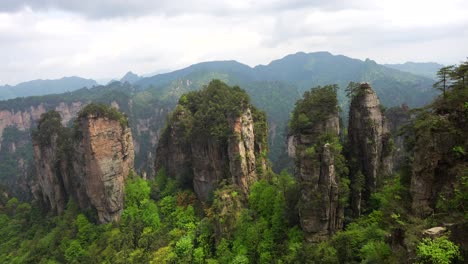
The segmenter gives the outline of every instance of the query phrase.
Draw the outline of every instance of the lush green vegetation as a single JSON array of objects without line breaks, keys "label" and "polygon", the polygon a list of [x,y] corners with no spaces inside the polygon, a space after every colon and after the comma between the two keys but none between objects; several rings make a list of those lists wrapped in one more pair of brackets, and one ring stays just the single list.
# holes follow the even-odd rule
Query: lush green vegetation
[{"label": "lush green vegetation", "polygon": [[[68,205],[66,212],[60,216],[45,215],[38,206],[20,202],[14,198],[9,200],[0,212],[0,230],[2,234],[1,241],[0,258],[2,263],[229,263],[236,261],[243,263],[254,262],[269,263],[276,259],[294,260],[299,257],[302,243],[301,232],[295,227],[288,228],[287,219],[286,196],[294,187],[294,180],[286,174],[272,176],[273,182],[262,181],[255,184],[247,202],[250,208],[234,212],[237,216],[231,220],[232,226],[225,226],[218,220],[223,217],[224,212],[203,208],[192,192],[185,190],[173,190],[170,194],[164,190],[170,187],[164,173],[160,173],[157,180],[153,182],[144,180],[133,174],[128,178],[125,195],[125,208],[120,222],[102,225],[92,224],[96,216],[80,213],[72,201]],[[219,210],[229,205],[222,197],[227,190],[232,199],[240,198],[232,187],[226,186],[219,190],[215,199],[215,205]],[[217,233],[224,227],[230,228],[228,232]],[[155,194],[157,199],[152,199]]]},{"label": "lush green vegetation", "polygon": [[339,110],[337,95],[338,85],[327,85],[322,87],[320,86],[317,87],[305,92],[302,99],[299,99],[296,103],[289,126],[293,133],[300,133],[302,130],[310,128],[315,124],[323,122],[333,114],[338,114]]},{"label": "lush green vegetation", "polygon": [[[445,92],[431,104],[424,108],[413,111],[415,115],[413,122],[405,127],[404,132],[408,150],[411,153],[417,150],[424,152],[434,153],[440,156],[440,164],[441,169],[437,176],[445,178],[452,187],[448,189],[441,185],[437,194],[433,202],[436,206],[435,212],[438,216],[439,221],[460,218],[468,219],[468,198],[466,194],[468,187],[467,177],[468,173],[468,162],[467,158],[468,142],[466,133],[468,130],[468,85],[465,80],[468,71],[461,71],[467,68],[468,61],[456,67],[450,67],[451,70],[447,73],[447,67],[441,70],[444,74],[440,76],[441,81],[446,83]],[[461,76],[460,71],[466,76]]]},{"label": "lush green vegetation", "polygon": [[[257,109],[251,105],[249,97],[246,92],[237,86],[231,87],[224,83],[218,80],[213,80],[209,85],[198,91],[193,91],[182,95],[175,110],[170,116],[167,124],[171,126],[176,126],[178,130],[183,131],[183,136],[180,140],[185,140],[186,142],[212,140],[216,141],[227,146],[228,139],[235,134],[231,124],[236,118],[240,117],[248,110],[250,110],[254,122],[255,136],[255,142],[258,146],[257,151],[262,149],[264,157],[267,155],[268,145],[267,140],[268,126],[265,113]],[[163,140],[167,137],[168,129],[165,128],[162,136]]]},{"label": "lush green vegetation", "polygon": [[[279,175],[270,173],[267,180],[259,181],[253,185],[247,200],[243,200],[234,186],[226,185],[216,190],[213,207],[206,207],[199,203],[192,191],[176,189],[173,182],[162,170],[154,181],[146,181],[132,173],[127,180],[125,195],[125,207],[120,223],[94,224],[96,217],[90,212],[79,212],[76,205],[71,200],[64,214],[55,216],[46,213],[39,206],[19,202],[15,197],[0,207],[0,263],[360,263],[400,263],[404,261],[428,263],[446,263],[437,260],[456,260],[459,256],[459,247],[443,237],[435,240],[420,238],[424,223],[407,215],[403,201],[405,189],[397,178],[385,185],[384,189],[373,196],[374,211],[355,220],[329,240],[318,244],[306,243],[298,226],[295,204],[297,200],[298,186],[293,177],[284,172]],[[401,232],[407,233],[404,242],[412,254],[399,244]]]},{"label": "lush green vegetation", "polygon": [[[457,66],[450,74],[451,82],[444,94],[428,107],[414,112],[415,119],[406,129],[408,152],[413,153],[418,142],[426,142],[441,135],[451,140],[446,146],[443,163],[448,172],[442,176],[450,176],[452,189],[442,188],[438,194],[435,214],[424,220],[411,215],[409,185],[411,174],[411,154],[400,175],[389,177],[378,191],[373,194],[369,203],[368,213],[356,219],[346,218],[344,229],[336,233],[328,240],[315,244],[306,242],[299,227],[297,206],[300,193],[298,182],[285,171],[278,175],[268,170],[263,178],[253,185],[246,199],[235,186],[223,184],[215,191],[211,207],[200,203],[192,191],[178,188],[178,184],[161,169],[154,180],[144,180],[132,173],[128,178],[125,191],[125,208],[120,222],[97,225],[94,212],[80,212],[71,199],[65,212],[58,216],[47,213],[40,205],[22,202],[15,198],[8,199],[0,190],[0,263],[9,263],[361,263],[450,263],[462,260],[463,249],[450,240],[458,234],[450,234],[434,239],[422,237],[424,229],[445,223],[462,222],[467,220],[468,193],[467,160],[468,147],[466,137],[468,114],[468,95],[464,67]],[[223,140],[229,137],[228,118],[237,115],[251,105],[246,92],[237,87],[231,87],[219,81],[213,81],[204,89],[181,97],[175,112],[185,116],[180,125],[189,127],[186,140],[196,140],[197,136],[209,136]],[[325,118],[323,109],[338,111],[337,87],[325,85],[305,94],[297,104],[291,120],[291,128],[298,131],[309,129],[312,124]],[[341,178],[341,201],[346,207],[347,161],[341,156],[342,148],[338,136],[326,134],[317,139],[318,144],[304,151],[311,159],[316,158],[324,142],[330,143],[335,154],[337,171]],[[61,126],[60,114],[48,111],[39,122],[40,131],[32,134],[42,144],[51,144],[50,136],[70,131]],[[265,114],[252,108],[256,133],[260,133],[262,145],[266,143],[267,126]],[[123,117],[109,113],[107,109],[95,105],[82,112],[83,116],[91,113],[119,120]],[[151,115],[150,110],[144,110],[145,96],[135,101],[139,110]],[[6,130],[4,136],[10,138],[22,136],[17,130]]]},{"label": "lush green vegetation", "polygon": [[78,114],[77,119],[86,118],[90,116],[97,117],[95,118],[105,117],[110,119],[113,120],[119,121],[122,127],[127,127],[128,125],[128,120],[126,116],[116,109],[107,105],[100,103],[90,103],[81,110]]}]

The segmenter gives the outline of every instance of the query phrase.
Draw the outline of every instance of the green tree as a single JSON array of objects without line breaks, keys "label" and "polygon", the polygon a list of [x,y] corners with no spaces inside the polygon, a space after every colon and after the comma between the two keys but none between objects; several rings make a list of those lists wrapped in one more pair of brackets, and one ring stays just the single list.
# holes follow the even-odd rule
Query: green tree
[{"label": "green tree", "polygon": [[446,236],[444,236],[434,239],[426,238],[421,241],[417,248],[417,254],[420,260],[420,263],[443,264],[449,264],[460,257],[459,247],[449,240]]},{"label": "green tree", "polygon": [[433,84],[433,87],[443,92],[444,99],[446,96],[446,92],[448,88],[451,84],[451,77],[453,74],[452,72],[454,68],[453,64],[449,66],[443,67],[437,72],[437,76],[438,80],[437,82]]},{"label": "green tree", "polygon": [[468,83],[468,60],[459,65],[453,68],[453,69],[450,73],[450,78],[453,80],[452,87],[457,88],[466,89],[468,86],[467,81]]}]

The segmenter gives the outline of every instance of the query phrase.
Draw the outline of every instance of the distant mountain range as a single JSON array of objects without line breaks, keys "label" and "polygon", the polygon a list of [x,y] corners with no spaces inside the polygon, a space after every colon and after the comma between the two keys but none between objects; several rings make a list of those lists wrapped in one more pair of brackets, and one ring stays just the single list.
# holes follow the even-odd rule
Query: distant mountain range
[{"label": "distant mountain range", "polygon": [[[340,55],[335,56],[327,52],[304,53],[300,52],[274,61],[267,65],[259,65],[253,68],[235,61],[218,61],[198,63],[183,69],[163,74],[146,75],[140,76],[130,71],[125,74],[122,78],[109,81],[111,83],[116,81],[125,82],[146,88],[150,86],[160,86],[181,77],[191,75],[203,75],[203,72],[212,74],[216,72],[226,74],[235,79],[254,81],[280,81],[296,85],[302,90],[307,89],[309,85],[336,83],[343,85],[349,80],[355,80],[378,81],[377,75],[386,76],[392,76],[397,79],[414,78],[394,71],[390,71],[386,68],[396,69],[403,72],[434,79],[436,72],[444,65],[431,62],[424,63],[408,62],[401,64],[384,64],[380,65],[371,60],[363,61]],[[35,80],[21,83],[14,86],[6,85],[0,87],[0,100],[6,100],[10,98],[55,94],[73,91],[85,87],[90,88],[99,84],[94,80],[74,76],[51,80]]]},{"label": "distant mountain range", "polygon": [[136,82],[142,78],[136,74],[130,71],[129,70],[120,80],[120,82],[130,82],[128,83],[132,84]]},{"label": "distant mountain range", "polygon": [[7,85],[3,86],[0,86],[0,100],[5,100],[18,97],[36,96],[40,95],[55,94],[67,92],[76,90],[85,87],[89,88],[98,85],[97,81],[90,79],[86,79],[79,77],[74,76],[70,77],[64,77],[60,79],[50,80],[34,80],[26,82],[20,83],[14,86]]},{"label": "distant mountain range", "polygon": [[434,79],[436,78],[436,74],[439,69],[445,66],[443,65],[438,63],[430,62],[416,63],[418,62],[405,62],[407,63],[399,64],[383,64],[384,66],[402,71],[411,73],[422,76],[428,77]]},{"label": "distant mountain range", "polygon": [[[202,85],[207,84],[212,78],[218,78],[230,84],[235,84],[245,87],[249,87],[256,83],[270,83],[275,82],[287,87],[290,87],[288,93],[296,93],[298,98],[305,90],[318,85],[337,84],[343,88],[339,94],[344,101],[344,89],[350,81],[371,83],[376,91],[381,97],[383,104],[389,106],[395,105],[405,102],[413,106],[420,106],[430,101],[434,94],[431,86],[434,81],[429,78],[394,69],[378,64],[374,61],[368,59],[364,61],[340,55],[333,55],[328,52],[305,53],[299,52],[271,62],[267,65],[260,65],[253,67],[234,61],[218,61],[198,63],[183,69],[140,79],[133,84],[140,90],[155,89],[160,94],[167,96],[171,95],[178,96],[188,90],[197,89]],[[189,80],[190,82],[184,84],[181,80]]]}]

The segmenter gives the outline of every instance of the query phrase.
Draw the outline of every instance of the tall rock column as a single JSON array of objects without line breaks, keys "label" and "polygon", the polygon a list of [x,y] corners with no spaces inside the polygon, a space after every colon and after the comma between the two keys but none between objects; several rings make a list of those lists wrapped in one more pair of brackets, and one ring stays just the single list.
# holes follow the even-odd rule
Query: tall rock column
[{"label": "tall rock column", "polygon": [[335,86],[326,86],[317,88],[305,93],[304,98],[297,103],[294,111],[289,140],[289,154],[295,158],[296,165],[295,170],[300,186],[299,211],[300,223],[307,240],[311,242],[318,242],[327,238],[342,227],[344,215],[343,206],[339,201],[340,195],[340,180],[341,168],[336,168],[336,159],[343,159],[339,142],[340,125]]},{"label": "tall rock column", "polygon": [[244,193],[248,193],[250,187],[257,179],[256,168],[254,124],[251,112],[247,107],[240,117],[231,118],[229,121],[233,134],[228,141],[228,148],[230,171],[232,177],[232,181],[242,189]]},{"label": "tall rock column", "polygon": [[134,152],[132,136],[125,117],[116,110],[103,105],[90,104],[80,111],[72,129],[62,127],[60,115],[54,111],[48,112],[42,116],[37,130],[33,132],[34,156],[36,171],[36,177],[33,182],[32,189],[36,199],[41,199],[55,211],[59,213],[63,211],[68,200],[73,198],[81,209],[95,209],[101,223],[119,220],[123,209],[125,180],[134,164]]},{"label": "tall rock column", "polygon": [[349,114],[348,137],[350,153],[351,192],[351,207],[355,216],[359,216],[361,212],[365,207],[372,193],[376,191],[377,186],[381,183],[383,176],[391,173],[392,167],[391,151],[389,142],[390,138],[386,123],[385,118],[381,110],[379,100],[376,94],[369,84],[364,83],[355,89],[351,103]]},{"label": "tall rock column", "polygon": [[165,169],[169,176],[175,178],[180,186],[190,182],[199,199],[203,201],[209,201],[216,189],[222,184],[231,185],[241,191],[244,197],[248,194],[250,187],[260,176],[266,168],[266,136],[268,132],[265,115],[252,106],[246,93],[238,87],[230,87],[218,80],[214,80],[202,90],[183,95],[179,101],[179,105],[170,117],[169,122],[158,145],[156,162],[155,164],[156,170]]},{"label": "tall rock column", "polygon": [[38,123],[38,130],[34,131],[32,135],[33,148],[34,154],[36,179],[32,185],[31,190],[34,198],[43,202],[50,207],[50,209],[56,213],[63,213],[68,200],[68,194],[60,168],[59,155],[63,156],[63,140],[65,129],[61,124],[61,118],[59,113],[55,111],[51,111],[42,115]]},{"label": "tall rock column", "polygon": [[75,172],[83,172],[76,175],[83,182],[83,186],[91,206],[97,210],[98,215],[100,222],[118,221],[123,210],[124,190],[125,180],[134,165],[134,153],[132,135],[129,127],[121,124],[118,120],[111,119],[105,116],[101,116],[91,113],[79,119],[79,125],[82,132],[82,138],[78,145],[76,154],[83,159],[77,158],[74,163]]}]

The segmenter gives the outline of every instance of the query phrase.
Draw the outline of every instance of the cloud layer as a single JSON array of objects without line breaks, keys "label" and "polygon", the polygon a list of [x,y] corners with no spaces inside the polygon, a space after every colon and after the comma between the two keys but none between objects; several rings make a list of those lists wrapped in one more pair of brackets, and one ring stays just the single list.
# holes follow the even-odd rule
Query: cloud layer
[{"label": "cloud layer", "polygon": [[7,0],[0,2],[0,84],[14,83],[37,78],[56,78],[73,75],[99,79],[104,77],[117,78],[129,70],[142,74],[163,69],[175,69],[206,60],[234,59],[250,65],[263,64],[287,54],[302,51],[306,52],[324,50],[362,59],[369,57],[379,62],[434,61],[445,63],[456,63],[468,55],[468,2],[455,0],[447,1],[393,1],[347,1],[344,5],[340,1],[304,0],[289,1],[241,0],[208,1],[204,0],[161,1],[87,0],[76,1],[42,0]]}]

